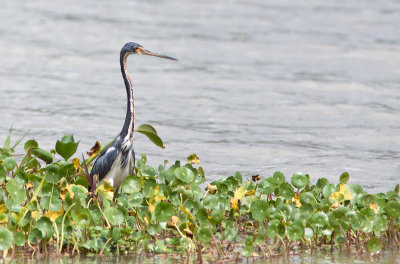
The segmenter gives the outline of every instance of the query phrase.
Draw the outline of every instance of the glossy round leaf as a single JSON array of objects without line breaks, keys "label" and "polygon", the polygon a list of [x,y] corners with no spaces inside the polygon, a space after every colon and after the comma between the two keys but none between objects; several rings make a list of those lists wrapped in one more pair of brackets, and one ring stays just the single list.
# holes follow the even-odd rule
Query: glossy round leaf
[{"label": "glossy round leaf", "polygon": [[267,178],[266,178],[260,181],[257,187],[257,192],[260,192],[262,194],[272,194],[275,188],[274,184],[273,183],[273,178],[271,177]]},{"label": "glossy round leaf", "polygon": [[189,183],[193,182],[195,176],[192,170],[186,167],[179,167],[174,170],[175,176],[179,179],[184,182]]},{"label": "glossy round leaf", "polygon": [[121,192],[123,193],[132,194],[140,191],[141,189],[141,182],[139,177],[135,176],[127,176],[123,181],[121,187]]},{"label": "glossy round leaf", "polygon": [[272,239],[276,237],[278,235],[282,237],[285,233],[285,228],[283,224],[278,220],[276,219],[274,219],[269,222],[268,227],[266,231],[268,237]]},{"label": "glossy round leaf", "polygon": [[323,212],[318,212],[314,214],[311,219],[312,224],[318,227],[323,227],[328,224],[329,220],[328,216]]},{"label": "glossy round leaf", "polygon": [[26,200],[26,195],[25,191],[22,187],[15,179],[12,179],[8,181],[6,185],[6,189],[13,201],[13,203],[21,204],[22,203]]},{"label": "glossy round leaf", "polygon": [[294,194],[293,188],[289,183],[285,182],[286,183],[282,183],[279,187],[279,195],[283,197],[287,200],[291,200],[293,198]]},{"label": "glossy round leaf", "polygon": [[124,221],[124,216],[122,212],[118,209],[113,207],[108,207],[108,208],[104,210],[104,213],[107,218],[112,225],[119,225],[123,223]]},{"label": "glossy round leaf", "polygon": [[7,170],[11,171],[12,170],[16,167],[16,160],[12,157],[8,157],[6,158],[5,158],[3,162],[4,162],[4,166]]},{"label": "glossy round leaf", "polygon": [[174,213],[173,206],[169,203],[164,201],[160,201],[162,202],[158,203],[155,209],[155,213],[156,219],[160,222],[166,222],[171,218]]},{"label": "glossy round leaf", "polygon": [[205,209],[213,209],[218,206],[218,197],[213,195],[207,195],[203,200],[203,205]]},{"label": "glossy round leaf", "polygon": [[274,180],[277,185],[279,185],[285,182],[285,177],[283,173],[278,171],[276,171],[275,173],[274,171],[273,178]]},{"label": "glossy round leaf", "polygon": [[301,240],[304,234],[304,228],[301,226],[297,224],[294,224],[294,225],[287,227],[286,231],[288,235],[290,240],[295,241]]},{"label": "glossy round leaf", "polygon": [[25,141],[27,142],[24,145],[24,149],[27,153],[29,150],[30,149],[36,148],[38,147],[38,143],[37,141],[32,139],[32,140]]},{"label": "glossy round leaf", "polygon": [[395,201],[389,201],[386,205],[384,209],[387,215],[395,218],[400,216],[400,203],[399,203]]},{"label": "glossy round leaf", "polygon": [[196,236],[197,240],[198,240],[202,242],[207,244],[211,241],[211,237],[212,235],[209,229],[207,228],[202,228],[197,232]]},{"label": "glossy round leaf", "polygon": [[142,193],[143,193],[144,197],[149,198],[155,195],[156,190],[158,190],[156,181],[154,180],[148,180],[146,181],[145,181]]},{"label": "glossy round leaf", "polygon": [[11,232],[7,229],[3,227],[0,227],[0,249],[1,251],[8,250],[11,246],[12,245],[13,237],[12,232]]},{"label": "glossy round leaf", "polygon": [[26,239],[24,233],[19,231],[20,232],[14,232],[14,241],[16,246],[23,246],[25,245],[25,241]]},{"label": "glossy round leaf", "polygon": [[377,215],[374,222],[374,226],[373,228],[374,232],[383,232],[388,228],[388,224],[386,219],[383,216]]},{"label": "glossy round leaf", "polygon": [[291,177],[291,182],[294,187],[299,188],[299,189],[304,187],[308,184],[308,180],[306,175],[298,172],[298,173],[293,174],[292,179]]},{"label": "glossy round leaf", "polygon": [[301,204],[305,205],[306,204],[313,204],[317,201],[316,200],[314,196],[311,192],[305,192],[301,194],[300,199]]},{"label": "glossy round leaf", "polygon": [[36,228],[40,231],[41,231],[43,235],[46,234],[51,233],[52,231],[52,225],[51,220],[47,217],[43,216],[36,222],[35,227]]},{"label": "glossy round leaf", "polygon": [[266,212],[269,207],[267,202],[263,200],[259,200],[253,203],[252,203],[250,211],[251,211],[253,219],[257,221],[264,221],[267,217]]},{"label": "glossy round leaf", "polygon": [[374,254],[381,250],[382,248],[381,241],[376,237],[372,237],[368,242],[367,244],[368,248],[369,251],[373,254]]},{"label": "glossy round leaf", "polygon": [[314,231],[310,228],[306,227],[305,229],[304,227],[304,237],[309,239],[313,238],[314,234]]},{"label": "glossy round leaf", "polygon": [[60,171],[60,167],[54,164],[51,164],[46,167],[47,169],[46,178],[46,182],[51,183],[57,183],[61,178],[61,176],[59,172]]}]

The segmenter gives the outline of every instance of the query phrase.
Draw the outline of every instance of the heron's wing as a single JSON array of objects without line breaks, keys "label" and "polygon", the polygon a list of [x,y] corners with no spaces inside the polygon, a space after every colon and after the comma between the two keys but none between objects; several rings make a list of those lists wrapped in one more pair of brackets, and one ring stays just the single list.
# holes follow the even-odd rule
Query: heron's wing
[{"label": "heron's wing", "polygon": [[111,168],[115,161],[118,156],[118,151],[114,144],[111,144],[111,145],[104,149],[97,158],[94,164],[90,174],[91,178],[93,178],[93,175],[97,174],[98,176],[98,180],[100,181],[104,179],[104,178],[111,169]]}]

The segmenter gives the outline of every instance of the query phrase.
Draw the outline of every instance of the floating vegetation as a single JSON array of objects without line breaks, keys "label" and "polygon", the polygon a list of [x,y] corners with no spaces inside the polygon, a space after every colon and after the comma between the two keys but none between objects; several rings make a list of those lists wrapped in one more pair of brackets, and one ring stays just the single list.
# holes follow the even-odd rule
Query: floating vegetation
[{"label": "floating vegetation", "polygon": [[[71,159],[77,149],[79,142],[75,142],[73,136],[66,136],[57,142],[54,150],[46,151],[34,140],[27,140],[24,145],[25,155],[15,155],[14,150],[21,139],[12,147],[9,135],[0,151],[0,249],[3,253],[3,258],[11,258],[19,248],[32,254],[69,255],[125,255],[147,253],[176,253],[202,261],[204,256],[224,260],[252,257],[257,258],[267,258],[287,254],[300,248],[316,250],[322,247],[334,249],[342,247],[360,253],[377,254],[391,244],[399,246],[400,214],[399,185],[387,193],[369,194],[359,184],[348,184],[349,174],[345,172],[340,176],[338,185],[322,178],[311,184],[308,174],[296,173],[289,179],[279,171],[269,177],[253,176],[245,181],[239,171],[232,176],[205,184],[206,180],[203,169],[199,165],[200,159],[194,154],[190,155],[184,163],[177,161],[170,166],[167,162],[155,168],[147,164],[145,154],[137,161],[135,174],[127,177],[117,191],[108,182],[98,183],[95,191],[89,192],[87,174],[92,162],[101,147],[98,142],[90,152],[87,160]],[[153,136],[153,142],[163,147],[162,141]],[[148,127],[142,127],[143,133],[154,134]]]}]

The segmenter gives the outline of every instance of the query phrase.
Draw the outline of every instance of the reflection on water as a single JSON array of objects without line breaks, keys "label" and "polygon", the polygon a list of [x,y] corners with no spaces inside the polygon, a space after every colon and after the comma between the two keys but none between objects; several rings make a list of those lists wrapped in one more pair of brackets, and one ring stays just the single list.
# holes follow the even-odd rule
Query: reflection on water
[{"label": "reflection on water", "polygon": [[45,148],[52,148],[57,139],[71,132],[81,141],[79,152],[85,152],[97,139],[106,144],[120,131],[125,115],[125,92],[119,70],[119,50],[126,41],[134,41],[153,51],[167,54],[181,59],[179,63],[138,56],[130,58],[128,65],[136,86],[136,122],[155,125],[167,146],[166,150],[157,149],[141,135],[136,135],[136,153],[148,153],[150,163],[154,165],[165,160],[185,159],[188,154],[197,152],[209,180],[229,175],[240,169],[246,177],[258,173],[267,176],[280,169],[288,176],[297,171],[308,172],[313,181],[322,176],[336,181],[341,172],[350,171],[351,183],[359,183],[373,192],[390,190],[399,180],[400,129],[400,66],[399,1],[308,1],[303,3],[295,0],[273,1],[240,0],[236,1],[76,1],[7,1],[2,3],[0,19],[0,93],[1,117],[0,134],[4,139],[11,124],[17,136],[28,132],[27,138],[35,137]]},{"label": "reflection on water", "polygon": [[[307,264],[311,263],[326,264],[336,263],[341,264],[352,264],[361,263],[365,264],[370,263],[400,263],[400,251],[397,249],[386,249],[377,256],[371,256],[367,253],[360,255],[354,252],[349,253],[345,247],[341,250],[335,250],[331,253],[329,248],[323,248],[314,252],[302,250],[290,255],[279,257],[260,259],[245,258],[233,259],[229,261],[221,262],[222,263],[252,263],[256,264],[260,263],[283,264],[287,264],[291,263],[296,264]],[[187,263],[186,254],[182,255],[166,254],[158,254],[154,255],[150,254],[139,255],[119,257],[81,257],[67,258],[69,257],[58,258],[51,257],[40,259],[39,263],[50,264],[90,264],[99,263],[106,264],[119,263],[123,264],[128,263],[140,263],[144,264],[157,263],[164,264]],[[33,259],[28,256],[23,257],[16,255],[19,257],[19,261],[30,264],[38,263],[38,259]],[[216,259],[211,259],[203,256],[204,263],[216,263]],[[196,258],[194,253],[190,260],[190,263],[196,263]]]}]

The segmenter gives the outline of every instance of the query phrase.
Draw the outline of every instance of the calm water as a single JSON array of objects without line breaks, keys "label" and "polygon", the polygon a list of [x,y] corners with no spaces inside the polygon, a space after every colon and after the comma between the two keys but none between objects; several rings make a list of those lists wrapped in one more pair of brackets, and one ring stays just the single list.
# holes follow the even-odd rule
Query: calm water
[{"label": "calm water", "polygon": [[[312,254],[308,250],[307,252],[301,251],[294,255],[284,256],[283,257],[267,258],[266,262],[262,259],[256,259],[254,262],[251,257],[247,262],[247,258],[241,258],[236,262],[235,259],[232,261],[219,262],[222,263],[240,263],[261,264],[267,263],[276,264],[308,264],[312,263],[325,264],[337,263],[338,264],[370,264],[377,263],[392,264],[400,262],[400,251],[387,249],[378,256],[371,257],[366,253],[361,256],[354,252],[349,254],[346,250],[334,250],[332,254],[329,250],[321,249]],[[77,257],[73,258],[51,258],[41,259],[39,263],[50,264],[96,264],[94,263],[110,264],[121,263],[119,264],[138,263],[148,264],[155,263],[164,264],[187,263],[186,255],[182,256],[174,255],[165,255],[159,254],[157,255],[142,256],[139,261],[139,256],[134,256],[114,258],[106,257],[87,257],[81,258]],[[29,258],[19,258],[20,263],[36,264],[39,260]],[[216,263],[214,259],[208,259],[205,255],[203,260],[205,264],[212,263]],[[189,263],[197,263],[195,254],[194,253]]]},{"label": "calm water", "polygon": [[230,175],[239,169],[247,177],[258,172],[267,177],[279,169],[288,176],[297,171],[308,172],[314,181],[321,176],[337,181],[341,172],[350,171],[351,183],[360,183],[372,192],[387,191],[399,183],[400,167],[400,2],[396,0],[381,1],[309,1],[302,3],[296,0],[178,1],[147,0],[139,1],[37,1],[2,1],[0,11],[0,117],[0,137],[4,138],[13,124],[15,137],[28,132],[27,138],[36,138],[43,147],[49,149],[65,134],[72,133],[81,142],[79,152],[85,152],[98,140],[106,144],[121,130],[125,115],[126,97],[119,67],[119,50],[126,41],[136,41],[150,50],[179,58],[179,63],[136,55],[129,58],[129,70],[136,84],[136,124],[149,123],[155,126],[168,147],[164,150],[156,148],[142,134],[135,137],[136,152],[148,154],[150,164],[156,165],[165,160],[185,159],[192,152],[198,153],[209,180]]}]

